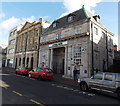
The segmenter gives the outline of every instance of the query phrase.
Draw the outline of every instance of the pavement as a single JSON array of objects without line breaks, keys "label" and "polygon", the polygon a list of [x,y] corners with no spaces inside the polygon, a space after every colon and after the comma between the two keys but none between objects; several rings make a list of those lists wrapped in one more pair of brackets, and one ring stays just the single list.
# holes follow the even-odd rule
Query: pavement
[{"label": "pavement", "polygon": [[[74,79],[70,79],[62,77],[61,77],[58,75],[54,75],[54,76],[53,80],[58,82],[63,83],[69,85],[75,86],[79,86],[77,82],[77,81],[72,80]],[[15,74],[15,69],[13,68],[3,67],[2,70],[5,70],[10,72],[14,72]]]}]

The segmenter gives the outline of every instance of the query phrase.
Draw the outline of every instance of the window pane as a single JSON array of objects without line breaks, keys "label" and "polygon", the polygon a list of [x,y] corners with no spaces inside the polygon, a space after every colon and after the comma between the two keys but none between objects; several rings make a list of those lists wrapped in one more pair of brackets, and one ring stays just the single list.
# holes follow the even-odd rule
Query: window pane
[{"label": "window pane", "polygon": [[45,69],[46,72],[52,72],[52,70],[50,69]]},{"label": "window pane", "polygon": [[101,74],[95,74],[93,78],[96,79],[102,80],[102,76],[104,75]]},{"label": "window pane", "polygon": [[94,32],[97,36],[98,34],[98,28],[94,27]]},{"label": "window pane", "polygon": [[44,69],[38,68],[37,69],[38,73],[39,72],[43,70]]},{"label": "window pane", "polygon": [[107,80],[112,81],[113,77],[113,75],[111,74],[106,74],[104,79]]}]

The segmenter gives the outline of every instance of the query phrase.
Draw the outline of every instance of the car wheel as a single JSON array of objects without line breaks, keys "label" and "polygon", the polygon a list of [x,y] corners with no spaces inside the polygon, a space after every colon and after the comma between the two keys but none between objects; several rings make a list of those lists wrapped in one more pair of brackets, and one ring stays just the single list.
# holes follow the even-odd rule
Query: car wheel
[{"label": "car wheel", "polygon": [[29,76],[29,78],[33,77],[30,75],[32,74],[27,75]]},{"label": "car wheel", "polygon": [[87,91],[88,89],[88,87],[86,83],[81,83],[80,85],[80,89],[83,91]]},{"label": "car wheel", "polygon": [[41,75],[40,77],[39,75],[38,80],[43,80]]},{"label": "car wheel", "polygon": [[117,95],[120,100],[120,88],[117,92]]}]

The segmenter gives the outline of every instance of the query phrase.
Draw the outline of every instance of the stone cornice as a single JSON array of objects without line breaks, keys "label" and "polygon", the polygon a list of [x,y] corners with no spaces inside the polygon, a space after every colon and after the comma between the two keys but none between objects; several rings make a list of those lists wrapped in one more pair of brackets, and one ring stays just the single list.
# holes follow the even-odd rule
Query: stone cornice
[{"label": "stone cornice", "polygon": [[69,40],[78,38],[82,37],[89,36],[89,33],[87,31],[86,33],[78,34],[67,37],[62,38],[58,39],[45,42],[39,44],[41,45],[39,46],[44,45],[50,44],[54,43],[61,42]]}]

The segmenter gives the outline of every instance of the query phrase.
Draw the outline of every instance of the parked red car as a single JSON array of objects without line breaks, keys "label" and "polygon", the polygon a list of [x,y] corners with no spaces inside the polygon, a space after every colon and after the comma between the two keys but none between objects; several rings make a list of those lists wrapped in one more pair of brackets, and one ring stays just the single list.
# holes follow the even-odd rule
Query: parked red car
[{"label": "parked red car", "polygon": [[53,71],[49,68],[37,67],[39,68],[36,68],[29,72],[29,77],[34,77],[40,79],[40,80],[45,79],[49,79],[49,80],[53,79]]},{"label": "parked red car", "polygon": [[16,69],[16,74],[28,75],[30,70],[32,70],[28,67],[21,67],[23,68]]}]

